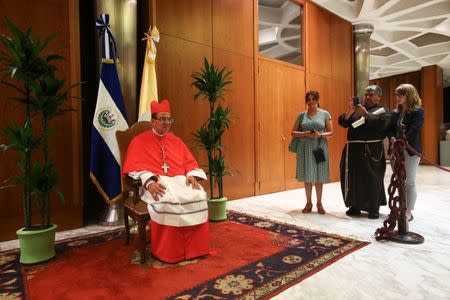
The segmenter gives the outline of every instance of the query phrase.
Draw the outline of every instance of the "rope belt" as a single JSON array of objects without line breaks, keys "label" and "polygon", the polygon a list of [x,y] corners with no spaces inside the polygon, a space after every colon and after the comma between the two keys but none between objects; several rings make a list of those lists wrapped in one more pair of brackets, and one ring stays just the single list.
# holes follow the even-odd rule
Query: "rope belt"
[{"label": "rope belt", "polygon": [[349,189],[348,176],[348,162],[349,148],[349,144],[355,143],[362,144],[374,143],[378,143],[384,141],[381,139],[377,139],[379,140],[355,140],[347,141],[346,143],[345,170],[345,192],[344,199],[346,202]]}]

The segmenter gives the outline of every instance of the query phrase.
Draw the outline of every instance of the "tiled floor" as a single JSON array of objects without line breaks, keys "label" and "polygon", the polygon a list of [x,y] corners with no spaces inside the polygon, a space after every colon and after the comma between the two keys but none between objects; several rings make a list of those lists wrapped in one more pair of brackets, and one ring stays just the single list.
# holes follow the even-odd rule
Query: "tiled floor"
[{"label": "tiled floor", "polygon": [[[290,223],[305,227],[369,241],[371,244],[352,253],[278,295],[274,299],[450,299],[450,223],[448,215],[450,211],[450,174],[428,166],[421,166],[418,172],[418,198],[413,220],[410,224],[410,230],[424,236],[426,243],[419,245],[408,245],[385,241],[379,242],[374,239],[374,231],[381,226],[389,211],[386,206],[381,209],[381,219],[371,220],[365,217],[351,218],[345,215],[339,183],[325,184],[323,200],[327,214],[319,215],[315,212],[305,215],[300,212],[306,201],[303,189],[289,191],[242,199],[229,202],[227,206],[231,209]],[[85,228],[57,233],[57,239],[109,230],[114,228],[91,226]],[[0,250],[10,249],[18,246],[17,240],[0,243]],[[390,177],[389,166],[385,181],[388,185]]]}]

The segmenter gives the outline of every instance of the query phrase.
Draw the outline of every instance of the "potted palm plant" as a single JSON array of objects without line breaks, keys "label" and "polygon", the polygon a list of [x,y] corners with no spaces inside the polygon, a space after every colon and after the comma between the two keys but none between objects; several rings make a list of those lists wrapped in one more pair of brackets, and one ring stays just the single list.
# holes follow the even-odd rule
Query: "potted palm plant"
[{"label": "potted palm plant", "polygon": [[[1,100],[14,102],[23,107],[24,115],[19,125],[13,121],[2,131],[8,142],[0,144],[3,151],[18,151],[22,157],[18,161],[19,175],[8,178],[0,188],[21,186],[24,221],[24,227],[17,231],[21,249],[20,262],[26,264],[31,264],[45,261],[55,256],[55,234],[57,226],[51,223],[50,195],[55,189],[58,175],[49,154],[49,138],[52,133],[49,125],[51,120],[69,110],[64,104],[69,99],[68,91],[62,91],[65,79],[58,79],[55,75],[56,67],[52,62],[63,57],[56,55],[44,55],[43,52],[50,40],[54,39],[53,34],[42,41],[31,35],[31,28],[24,32],[18,28],[9,20],[5,18],[11,36],[0,35],[0,41],[4,49],[0,54],[0,60],[2,71],[1,83],[8,86],[17,92],[17,96]],[[34,219],[32,215],[34,209],[39,211],[39,224],[33,224]],[[58,193],[61,199],[63,194]]]},{"label": "potted palm plant", "polygon": [[[213,64],[209,64],[208,60],[205,58],[203,67],[200,72],[195,72],[191,75],[193,79],[192,85],[198,90],[194,97],[195,100],[201,97],[207,100],[209,104],[209,117],[206,121],[194,134],[195,139],[198,145],[207,152],[210,195],[208,202],[210,220],[215,221],[226,220],[226,203],[227,199],[224,195],[223,186],[223,176],[230,174],[224,160],[222,137],[225,131],[229,128],[230,122],[230,116],[231,108],[221,106],[220,100],[224,100],[224,93],[227,91],[226,86],[232,83],[230,76],[233,71],[228,71],[224,66],[221,70]],[[214,188],[216,183],[219,192],[215,195]]]}]

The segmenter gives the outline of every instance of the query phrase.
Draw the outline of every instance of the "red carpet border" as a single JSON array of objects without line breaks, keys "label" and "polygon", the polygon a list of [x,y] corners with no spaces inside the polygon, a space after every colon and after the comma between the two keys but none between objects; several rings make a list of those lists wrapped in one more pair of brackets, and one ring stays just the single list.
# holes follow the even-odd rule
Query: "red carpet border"
[{"label": "red carpet border", "polygon": [[[22,267],[18,261],[19,255],[18,250],[0,252],[0,299],[46,299],[46,290],[60,289],[59,294],[55,291],[49,299],[78,299],[83,296],[82,291],[75,293],[62,288],[65,284],[64,278],[55,281],[52,288],[52,279],[59,269],[69,268],[71,257],[76,253],[79,260],[80,253],[87,252],[86,260],[100,248],[94,248],[112,246],[115,253],[119,253],[115,259],[122,261],[121,269],[129,267],[128,276],[137,280],[147,280],[153,284],[139,286],[139,294],[146,293],[145,288],[152,290],[153,299],[177,299],[181,300],[198,299],[267,299],[310,276],[348,254],[369,243],[327,233],[305,229],[297,226],[232,211],[228,211],[228,221],[219,223],[211,223],[211,246],[219,253],[176,265],[165,264],[151,259],[146,267],[133,264],[139,259],[133,254],[134,246],[125,247],[120,239],[124,238],[124,229],[59,241],[56,246],[57,258],[44,264]],[[121,290],[110,290],[100,289],[92,292],[86,287],[85,292],[88,298],[98,299],[113,295],[120,297]],[[160,277],[170,277],[174,275],[183,278],[181,286],[161,285],[154,280]],[[123,294],[123,299],[134,299],[138,294]],[[161,290],[154,293],[157,286],[161,286]],[[75,261],[80,267],[83,263]],[[49,275],[45,272],[54,272]]]}]

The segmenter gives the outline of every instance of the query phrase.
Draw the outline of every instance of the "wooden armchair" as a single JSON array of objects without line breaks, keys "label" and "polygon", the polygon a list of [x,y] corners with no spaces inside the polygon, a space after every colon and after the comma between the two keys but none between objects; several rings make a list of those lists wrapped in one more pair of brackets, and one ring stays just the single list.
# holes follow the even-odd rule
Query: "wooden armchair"
[{"label": "wooden armchair", "polygon": [[[138,249],[141,255],[140,262],[142,265],[146,260],[146,227],[150,219],[150,217],[146,203],[139,198],[139,189],[142,184],[140,180],[136,180],[128,176],[122,179],[122,193],[124,209],[124,220],[126,232],[126,244],[128,245],[130,241],[130,230],[128,217],[132,218],[138,225]],[[120,152],[121,163],[123,163],[128,146],[132,138],[147,130],[152,128],[151,122],[145,121],[135,123],[132,127],[124,131],[117,131],[116,136]]]}]

